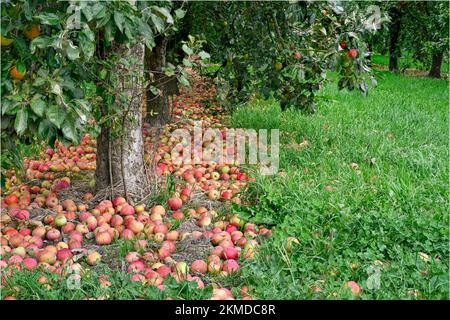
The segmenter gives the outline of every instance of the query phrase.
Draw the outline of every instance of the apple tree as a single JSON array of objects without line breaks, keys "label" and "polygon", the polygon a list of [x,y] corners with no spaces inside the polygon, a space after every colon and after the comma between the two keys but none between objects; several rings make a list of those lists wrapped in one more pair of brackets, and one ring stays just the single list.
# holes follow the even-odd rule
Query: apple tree
[{"label": "apple tree", "polygon": [[[148,184],[143,157],[143,145],[141,128],[143,115],[143,103],[148,89],[157,92],[148,82],[153,70],[144,70],[145,50],[153,50],[156,45],[156,39],[175,26],[175,21],[171,5],[164,2],[104,1],[74,3],[65,1],[19,1],[4,3],[2,7],[2,109],[2,142],[19,140],[30,144],[43,139],[51,145],[57,140],[66,143],[79,144],[84,133],[88,132],[97,135],[97,164],[95,177],[97,190],[117,186],[131,200],[140,198],[148,192]],[[164,71],[187,85],[187,76],[182,65],[169,65]],[[182,11],[178,10],[174,15],[182,16]]]},{"label": "apple tree", "polygon": [[315,94],[326,80],[328,70],[335,67],[339,74],[338,88],[352,90],[356,88],[366,93],[368,89],[368,68],[365,56],[367,49],[362,35],[367,31],[364,24],[366,18],[363,12],[354,10],[347,12],[345,6],[341,6],[334,2],[308,2],[304,1],[272,2],[259,1],[255,2],[222,2],[192,3],[192,33],[201,35],[208,41],[207,49],[215,60],[221,64],[217,74],[222,81],[220,86],[223,99],[233,104],[244,101],[254,94],[268,96],[272,94],[280,100],[282,108],[294,107],[315,112]]}]

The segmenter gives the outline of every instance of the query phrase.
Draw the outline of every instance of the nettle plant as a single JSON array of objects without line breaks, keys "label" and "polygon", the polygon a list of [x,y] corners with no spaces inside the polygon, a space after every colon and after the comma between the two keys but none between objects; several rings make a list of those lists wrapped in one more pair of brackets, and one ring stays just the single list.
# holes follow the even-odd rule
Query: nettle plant
[{"label": "nettle plant", "polygon": [[365,57],[367,49],[361,36],[367,31],[363,26],[367,17],[355,10],[347,11],[333,2],[294,2],[234,2],[197,4],[208,12],[198,19],[196,32],[208,39],[209,50],[214,58],[222,64],[217,74],[221,79],[221,97],[232,105],[246,100],[255,94],[267,97],[272,94],[280,100],[282,108],[294,107],[315,112],[315,95],[325,81],[327,71],[334,67],[339,73],[339,88],[352,90],[357,87],[366,94],[369,69]]}]

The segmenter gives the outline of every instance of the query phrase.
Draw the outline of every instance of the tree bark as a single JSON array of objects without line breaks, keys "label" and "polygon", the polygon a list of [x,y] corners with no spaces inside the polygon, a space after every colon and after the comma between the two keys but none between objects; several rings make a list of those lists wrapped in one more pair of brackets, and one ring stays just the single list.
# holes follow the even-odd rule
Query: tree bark
[{"label": "tree bark", "polygon": [[402,13],[400,8],[396,6],[393,6],[390,11],[391,22],[389,32],[389,52],[390,56],[389,63],[389,70],[395,72],[399,72],[398,63],[398,59],[400,55],[400,49],[398,46],[398,42],[400,34],[401,28],[401,19]]},{"label": "tree bark", "polygon": [[144,91],[143,82],[144,59],[145,51],[143,44],[138,44],[129,49],[119,46],[114,51],[121,56],[126,56],[130,57],[130,64],[126,66],[119,64],[115,67],[114,73],[119,75],[121,85],[117,92],[124,94],[127,102],[123,104],[118,98],[116,103],[121,104],[119,109],[123,111],[119,116],[120,136],[111,141],[110,130],[106,125],[101,128],[101,133],[97,140],[97,153],[96,186],[98,190],[106,188],[112,184],[121,183],[122,187],[119,191],[123,191],[128,201],[133,202],[141,199],[146,196],[149,184],[149,180],[146,174],[144,164],[144,148],[142,134],[142,100]]},{"label": "tree bark", "polygon": [[149,89],[147,92],[147,109],[146,120],[150,123],[152,127],[165,125],[169,121],[170,115],[168,97],[167,91],[168,77],[163,73],[162,69],[166,64],[166,50],[168,41],[167,37],[159,36],[155,41],[156,45],[153,50],[146,48],[145,53],[145,69],[151,85],[156,87],[160,93],[160,95],[154,95]]},{"label": "tree bark", "polygon": [[436,78],[440,78],[441,76],[441,67],[443,59],[443,52],[441,51],[442,52],[434,53],[432,56],[432,62],[430,70],[428,76],[431,77]]},{"label": "tree bark", "polygon": [[109,158],[110,151],[109,148],[109,128],[106,126],[101,126],[101,131],[97,139],[96,165],[95,178],[96,185],[96,189],[99,190],[103,189],[111,185],[110,181]]}]

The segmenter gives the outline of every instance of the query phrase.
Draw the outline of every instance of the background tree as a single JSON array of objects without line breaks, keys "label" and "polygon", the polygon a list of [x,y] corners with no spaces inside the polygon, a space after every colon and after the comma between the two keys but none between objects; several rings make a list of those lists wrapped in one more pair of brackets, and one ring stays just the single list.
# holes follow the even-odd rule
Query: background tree
[{"label": "background tree", "polygon": [[425,43],[425,51],[428,51],[431,55],[431,64],[429,74],[430,77],[439,78],[441,77],[441,68],[444,56],[444,54],[449,52],[449,27],[450,11],[448,2],[427,2],[427,10],[429,19],[422,24],[427,28],[428,39]]},{"label": "background tree", "polygon": [[440,77],[440,74],[444,53],[448,51],[448,46],[449,40],[448,36],[449,20],[450,19],[448,2],[432,1],[428,2],[423,1],[419,2],[407,2],[403,4],[402,28],[398,45],[402,51],[409,55],[413,59],[421,63],[430,70],[429,76],[434,77]]},{"label": "background tree", "polygon": [[389,9],[388,13],[391,20],[389,26],[389,70],[395,72],[399,72],[398,59],[401,54],[401,50],[399,45],[399,41],[402,27],[402,18],[404,13],[405,1],[400,1],[398,2],[389,4]]},{"label": "background tree", "polygon": [[211,53],[214,60],[221,65],[216,73],[223,81],[219,87],[222,99],[231,105],[244,101],[254,94],[267,97],[272,94],[280,99],[283,109],[292,106],[313,111],[315,110],[315,93],[326,79],[326,71],[332,66],[338,68],[340,77],[339,87],[350,89],[359,88],[364,92],[368,91],[364,75],[369,70],[364,59],[366,48],[361,35],[365,30],[363,25],[364,13],[357,11],[349,12],[334,2],[218,2],[192,3],[191,8],[191,33],[203,37],[207,42],[206,50]]},{"label": "background tree", "polygon": [[396,72],[401,71],[409,67],[428,69],[430,77],[440,77],[441,70],[443,61],[447,59],[448,46],[449,40],[448,36],[449,22],[449,2],[437,1],[370,1],[359,4],[362,6],[376,5],[380,7],[381,11],[388,14],[391,23],[383,24],[383,29],[367,39],[370,43],[375,51],[383,55],[386,53],[386,48],[389,48],[389,70]]},{"label": "background tree", "polygon": [[[151,49],[147,48],[145,52],[145,66],[149,89],[147,92],[147,109],[146,120],[153,126],[161,126],[169,121],[170,114],[168,97],[178,92],[178,88],[176,78],[170,71],[166,73],[167,59],[167,45],[170,40],[177,33],[180,22],[186,12],[182,9],[185,5],[184,1],[178,2],[167,2],[163,3],[159,10],[164,13],[166,17],[170,15],[169,23],[172,24],[170,28],[164,27],[164,21],[157,16],[150,18],[155,20],[159,33],[155,38],[155,48]],[[181,61],[171,59],[170,64],[171,67]],[[153,6],[149,3],[143,2],[147,9]],[[176,43],[176,47],[180,47],[180,41]]]}]

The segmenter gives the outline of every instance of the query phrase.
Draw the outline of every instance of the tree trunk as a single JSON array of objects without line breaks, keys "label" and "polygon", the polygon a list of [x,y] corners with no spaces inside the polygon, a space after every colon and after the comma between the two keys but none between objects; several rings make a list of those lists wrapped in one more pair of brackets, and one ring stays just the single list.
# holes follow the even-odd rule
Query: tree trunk
[{"label": "tree trunk", "polygon": [[144,91],[143,84],[144,59],[145,51],[143,44],[138,44],[129,49],[120,46],[114,51],[121,56],[126,56],[131,57],[131,63],[127,66],[118,64],[115,68],[114,73],[120,75],[120,79],[121,85],[118,89],[118,93],[124,94],[128,102],[122,104],[118,98],[116,102],[121,104],[120,109],[123,113],[120,114],[119,128],[120,136],[111,141],[110,131],[106,124],[101,129],[101,133],[97,140],[97,153],[96,186],[98,190],[106,188],[114,184],[121,183],[123,187],[118,190],[125,192],[122,194],[131,202],[142,199],[148,192],[149,180],[146,174],[144,164],[144,148],[142,134],[142,99]]},{"label": "tree trunk", "polygon": [[441,76],[441,67],[443,59],[443,52],[441,51],[442,52],[434,53],[432,56],[432,63],[428,76],[431,77],[436,78],[440,78]]},{"label": "tree trunk", "polygon": [[162,72],[162,68],[166,65],[166,49],[168,40],[167,37],[160,36],[155,39],[156,45],[153,50],[146,48],[145,53],[145,69],[150,80],[150,85],[156,87],[160,93],[159,95],[154,95],[149,89],[147,92],[147,109],[146,120],[150,123],[152,127],[165,125],[169,121],[170,115],[167,89],[166,89],[169,78]]},{"label": "tree trunk", "polygon": [[110,180],[110,175],[109,164],[110,166],[109,157],[110,153],[109,146],[109,128],[106,126],[101,126],[101,131],[97,139],[96,165],[95,178],[96,185],[96,189],[99,190],[103,189],[111,185]]},{"label": "tree trunk", "polygon": [[399,72],[398,65],[398,59],[400,55],[400,49],[398,46],[398,42],[400,34],[401,28],[401,15],[402,15],[401,11],[397,6],[393,6],[390,11],[391,22],[389,32],[389,37],[390,41],[389,46],[390,59],[389,60],[389,70],[395,72]]}]

